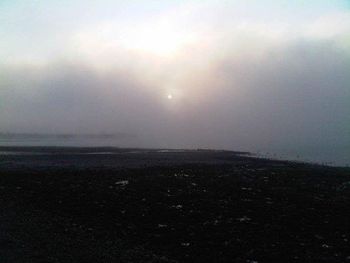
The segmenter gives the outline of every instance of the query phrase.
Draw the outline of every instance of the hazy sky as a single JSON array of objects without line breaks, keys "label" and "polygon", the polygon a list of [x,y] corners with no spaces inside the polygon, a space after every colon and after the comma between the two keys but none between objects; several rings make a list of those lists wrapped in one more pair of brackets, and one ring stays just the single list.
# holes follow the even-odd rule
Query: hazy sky
[{"label": "hazy sky", "polygon": [[108,0],[91,1],[85,0],[40,0],[34,1],[0,0],[0,132],[83,133],[127,133],[135,136],[134,145],[160,147],[203,147],[252,150],[261,149],[310,147],[326,149],[337,147],[350,147],[350,1],[294,0],[247,0],[243,1],[203,0],[126,1]]}]

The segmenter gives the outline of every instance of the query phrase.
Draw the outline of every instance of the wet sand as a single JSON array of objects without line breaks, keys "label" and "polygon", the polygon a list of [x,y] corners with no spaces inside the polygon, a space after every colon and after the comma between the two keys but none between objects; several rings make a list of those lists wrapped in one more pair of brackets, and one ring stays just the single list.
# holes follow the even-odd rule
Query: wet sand
[{"label": "wet sand", "polygon": [[179,151],[102,148],[0,147],[0,152],[8,153],[0,155],[0,257],[2,263],[31,262],[260,262],[350,262],[350,169],[254,158],[227,151]]}]

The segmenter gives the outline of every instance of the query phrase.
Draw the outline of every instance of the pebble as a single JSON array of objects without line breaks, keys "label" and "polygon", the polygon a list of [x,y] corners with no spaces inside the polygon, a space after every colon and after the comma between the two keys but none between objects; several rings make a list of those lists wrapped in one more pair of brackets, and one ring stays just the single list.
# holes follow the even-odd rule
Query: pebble
[{"label": "pebble", "polygon": [[123,181],[119,181],[115,182],[115,186],[116,185],[124,186],[130,183],[129,182],[128,180],[121,180]]},{"label": "pebble", "polygon": [[244,216],[240,218],[237,218],[238,221],[243,222],[249,221],[252,219],[246,216]]}]

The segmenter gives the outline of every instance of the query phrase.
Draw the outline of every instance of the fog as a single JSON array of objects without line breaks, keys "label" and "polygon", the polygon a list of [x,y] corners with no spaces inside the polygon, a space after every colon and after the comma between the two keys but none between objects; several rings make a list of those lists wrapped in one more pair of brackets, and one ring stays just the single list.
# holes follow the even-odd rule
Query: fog
[{"label": "fog", "polygon": [[[152,50],[153,44],[132,48],[126,48],[109,40],[113,30],[99,39],[101,31],[93,28],[87,33],[83,30],[64,45],[56,55],[34,56],[21,55],[24,49],[17,47],[19,55],[4,60],[0,65],[0,132],[11,133],[68,134],[129,134],[127,142],[117,139],[114,146],[181,148],[204,148],[271,151],[311,149],[325,152],[337,148],[350,149],[350,53],[347,45],[350,32],[349,11],[336,16],[327,15],[313,23],[281,32],[276,29],[276,25],[257,24],[231,29],[226,19],[195,27],[197,41],[190,40],[178,48],[166,43],[157,50]],[[325,20],[328,26],[334,25],[327,32],[323,32]],[[341,30],[335,17],[343,17]],[[166,98],[170,93],[173,99]]]}]

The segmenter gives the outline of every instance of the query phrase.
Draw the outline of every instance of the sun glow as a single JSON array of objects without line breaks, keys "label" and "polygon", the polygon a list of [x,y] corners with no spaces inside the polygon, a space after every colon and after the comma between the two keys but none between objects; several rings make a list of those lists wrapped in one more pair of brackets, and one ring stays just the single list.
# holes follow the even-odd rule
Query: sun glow
[{"label": "sun glow", "polygon": [[185,32],[181,32],[175,29],[168,25],[161,26],[155,27],[140,28],[126,34],[124,34],[121,40],[123,46],[128,49],[132,50],[136,50],[140,51],[147,52],[159,55],[171,55],[186,45],[193,41],[192,36],[190,38],[189,34],[185,34]]}]

